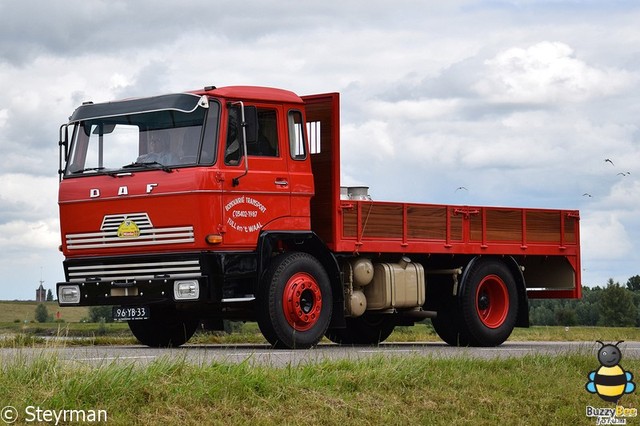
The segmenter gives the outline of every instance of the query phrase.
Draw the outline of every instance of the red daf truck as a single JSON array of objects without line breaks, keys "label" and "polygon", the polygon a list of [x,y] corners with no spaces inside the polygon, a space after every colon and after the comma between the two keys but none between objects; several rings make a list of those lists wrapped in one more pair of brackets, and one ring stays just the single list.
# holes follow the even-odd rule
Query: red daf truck
[{"label": "red daf truck", "polygon": [[501,207],[462,206],[377,201],[354,190],[345,196],[340,186],[340,125],[339,94],[333,93],[300,97],[289,91],[271,88],[235,86],[103,103],[83,103],[60,129],[60,171],[59,206],[65,279],[56,286],[60,306],[113,306],[113,317],[127,321],[133,334],[143,344],[154,347],[183,345],[199,327],[221,330],[224,320],[257,321],[266,339],[277,348],[310,348],[324,337],[341,344],[376,344],[386,339],[397,325],[411,325],[430,317],[437,334],[450,345],[494,346],[506,341],[515,326],[528,326],[528,298],[580,298],[579,211]]}]

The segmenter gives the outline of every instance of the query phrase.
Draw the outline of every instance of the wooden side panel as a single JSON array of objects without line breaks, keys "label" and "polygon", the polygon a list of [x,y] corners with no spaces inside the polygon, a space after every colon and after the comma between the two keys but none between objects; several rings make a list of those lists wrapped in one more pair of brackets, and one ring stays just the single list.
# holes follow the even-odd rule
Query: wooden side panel
[{"label": "wooden side panel", "polygon": [[484,241],[518,242],[522,242],[523,237],[522,232],[522,209],[483,209],[480,213],[470,217],[470,241],[483,241],[483,219],[486,227]]},{"label": "wooden side panel", "polygon": [[[445,241],[447,237],[447,215],[449,210],[447,206],[432,206],[410,205],[407,208],[407,222],[408,238]],[[450,234],[449,239],[458,241],[462,240],[462,217],[449,213],[451,217],[449,219]]]},{"label": "wooden side panel", "polygon": [[561,240],[561,216],[560,212],[549,212],[527,211],[526,216],[526,223],[527,241],[532,242],[557,242]]},{"label": "wooden side panel", "polygon": [[356,238],[358,234],[357,209],[353,208],[344,209],[342,210],[343,224],[343,236],[346,238]]},{"label": "wooden side panel", "polygon": [[402,211],[403,207],[401,204],[378,204],[366,203],[361,203],[362,230],[361,234],[363,238],[402,238],[403,234],[403,215]]},{"label": "wooden side panel", "polygon": [[578,239],[576,232],[578,228],[578,218],[571,216],[566,216],[564,223],[564,242],[568,244],[576,244]]},{"label": "wooden side panel", "polygon": [[447,207],[435,207],[409,206],[407,209],[408,233],[409,238],[425,239],[446,240]]}]

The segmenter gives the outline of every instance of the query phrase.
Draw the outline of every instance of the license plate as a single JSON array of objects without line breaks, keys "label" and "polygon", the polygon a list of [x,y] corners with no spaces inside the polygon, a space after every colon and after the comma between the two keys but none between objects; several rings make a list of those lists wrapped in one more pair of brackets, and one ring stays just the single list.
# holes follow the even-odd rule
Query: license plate
[{"label": "license plate", "polygon": [[133,307],[113,307],[112,312],[112,316],[114,320],[126,321],[127,320],[142,320],[150,318],[150,311],[148,307],[144,306],[137,306]]}]

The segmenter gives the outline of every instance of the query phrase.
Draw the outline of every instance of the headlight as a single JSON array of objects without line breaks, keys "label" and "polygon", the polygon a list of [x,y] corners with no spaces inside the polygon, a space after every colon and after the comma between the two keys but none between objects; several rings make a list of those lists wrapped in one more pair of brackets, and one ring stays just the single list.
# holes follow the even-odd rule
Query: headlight
[{"label": "headlight", "polygon": [[80,291],[78,285],[63,285],[58,288],[58,299],[60,304],[78,304],[80,301]]},{"label": "headlight", "polygon": [[188,281],[176,281],[174,284],[174,300],[194,300],[199,298],[199,283],[195,280],[190,280]]}]

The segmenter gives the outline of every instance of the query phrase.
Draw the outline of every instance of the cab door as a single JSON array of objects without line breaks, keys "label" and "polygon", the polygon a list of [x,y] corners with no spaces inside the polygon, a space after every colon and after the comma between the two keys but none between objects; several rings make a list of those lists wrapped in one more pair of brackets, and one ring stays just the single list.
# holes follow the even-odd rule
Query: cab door
[{"label": "cab door", "polygon": [[224,240],[225,246],[233,248],[255,248],[259,232],[263,229],[283,229],[283,224],[290,215],[290,185],[286,154],[282,148],[285,134],[283,130],[285,125],[282,107],[271,105],[256,105],[258,126],[257,139],[248,141],[246,156],[243,151],[241,119],[241,107],[236,104],[226,108],[226,135],[221,146],[223,152],[220,165],[223,176],[223,203],[222,207]]}]

